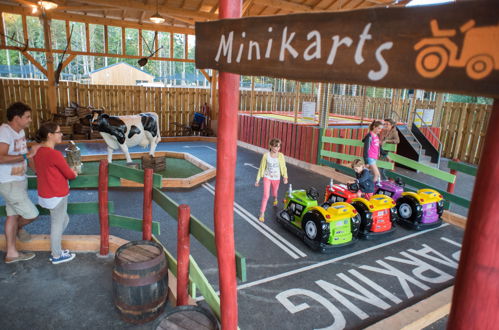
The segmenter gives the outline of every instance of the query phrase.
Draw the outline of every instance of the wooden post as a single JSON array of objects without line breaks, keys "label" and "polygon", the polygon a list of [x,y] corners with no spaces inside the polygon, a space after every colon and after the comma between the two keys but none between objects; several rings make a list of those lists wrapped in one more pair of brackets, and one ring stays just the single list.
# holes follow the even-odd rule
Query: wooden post
[{"label": "wooden post", "polygon": [[50,113],[57,113],[57,94],[55,82],[54,61],[52,51],[51,43],[51,39],[50,20],[44,12],[41,16],[43,22],[44,34],[45,47],[47,51],[46,53],[47,71],[47,81],[48,85],[47,90],[47,98],[48,106]]},{"label": "wooden post", "polygon": [[[455,186],[455,182],[453,183],[448,182],[447,192],[452,193],[454,193]],[[453,169],[451,169],[450,172],[450,174],[455,175],[457,175],[457,170]],[[459,160],[455,158],[454,157],[453,161],[457,162]]]},{"label": "wooden post", "polygon": [[499,284],[498,280],[499,268],[499,224],[499,200],[497,196],[499,192],[499,149],[496,144],[499,139],[499,99],[495,99],[485,139],[482,157],[478,170],[466,228],[464,235],[463,242],[456,279],[451,310],[447,329],[469,329],[478,327],[482,329],[495,329],[499,323]]},{"label": "wooden post", "polygon": [[[219,276],[221,311],[221,324],[223,330],[236,330],[238,326],[237,290],[235,256],[234,231],[234,190],[237,144],[237,128],[239,96],[239,86],[240,76],[235,74],[220,72],[219,111],[219,126],[217,144],[217,175],[215,195],[214,225],[219,269]],[[220,0],[220,19],[241,17],[241,1]]]},{"label": "wooden post", "polygon": [[108,198],[108,164],[107,160],[101,160],[99,167],[99,180],[98,193],[99,209],[100,231],[100,255],[104,256],[108,255],[109,251],[109,221]]},{"label": "wooden post", "polygon": [[183,204],[178,206],[178,226],[177,249],[177,306],[188,305],[188,292],[189,270],[190,240],[190,210],[189,205]]},{"label": "wooden post", "polygon": [[218,114],[217,103],[217,91],[218,91],[217,87],[218,75],[216,70],[212,70],[211,83],[211,100],[212,112],[211,119],[218,119],[217,114]]},{"label": "wooden post", "polygon": [[255,84],[255,77],[253,76],[251,76],[251,90],[250,107],[250,116],[252,117],[253,115],[255,99],[255,92],[254,88]]},{"label": "wooden post", "polygon": [[295,101],[293,105],[294,107],[294,121],[295,125],[297,123],[298,115],[298,111],[300,103],[300,95],[301,83],[297,81],[295,83]]},{"label": "wooden post", "polygon": [[145,168],[144,171],[144,188],[143,211],[143,240],[152,240],[152,197],[153,175],[153,168]]}]

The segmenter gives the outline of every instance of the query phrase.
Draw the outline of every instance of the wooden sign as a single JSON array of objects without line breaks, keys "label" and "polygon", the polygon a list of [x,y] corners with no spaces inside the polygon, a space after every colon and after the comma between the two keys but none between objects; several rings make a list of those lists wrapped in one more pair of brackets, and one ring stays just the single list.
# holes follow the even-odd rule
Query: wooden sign
[{"label": "wooden sign", "polygon": [[196,66],[201,69],[210,68],[222,71],[247,75],[280,77],[304,81],[334,82],[399,88],[403,87],[499,97],[499,1],[471,1],[435,6],[383,8],[334,13],[317,13],[221,20],[196,24]]}]

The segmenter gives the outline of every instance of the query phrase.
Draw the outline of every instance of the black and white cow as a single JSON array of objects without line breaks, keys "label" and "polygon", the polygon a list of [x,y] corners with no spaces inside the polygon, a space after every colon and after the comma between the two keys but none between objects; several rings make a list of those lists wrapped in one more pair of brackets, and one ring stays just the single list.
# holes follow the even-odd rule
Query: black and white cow
[{"label": "black and white cow", "polygon": [[113,116],[103,113],[93,112],[90,119],[90,123],[92,128],[100,132],[108,147],[108,162],[111,163],[113,150],[120,148],[126,156],[127,163],[132,163],[128,148],[139,145],[145,147],[150,144],[150,148],[149,155],[154,156],[157,144],[161,141],[158,115],[152,112],[135,115],[125,116]]}]

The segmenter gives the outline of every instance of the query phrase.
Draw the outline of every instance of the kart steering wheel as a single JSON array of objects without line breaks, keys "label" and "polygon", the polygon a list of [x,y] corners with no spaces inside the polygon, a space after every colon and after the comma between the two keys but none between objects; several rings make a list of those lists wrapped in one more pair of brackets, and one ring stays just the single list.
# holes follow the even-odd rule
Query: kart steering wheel
[{"label": "kart steering wheel", "polygon": [[306,191],[306,193],[307,197],[314,200],[318,200],[319,196],[319,194],[316,188],[314,187],[309,187]]},{"label": "kart steering wheel", "polygon": [[348,190],[352,192],[356,192],[361,189],[360,188],[358,183],[351,183],[347,185]]}]

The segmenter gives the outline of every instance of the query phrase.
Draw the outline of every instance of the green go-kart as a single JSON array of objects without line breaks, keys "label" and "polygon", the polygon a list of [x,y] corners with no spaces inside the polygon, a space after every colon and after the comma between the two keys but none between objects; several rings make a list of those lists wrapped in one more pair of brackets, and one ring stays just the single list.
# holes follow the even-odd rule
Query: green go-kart
[{"label": "green go-kart", "polygon": [[353,206],[347,203],[339,202],[323,207],[318,205],[318,201],[319,195],[316,189],[312,187],[306,190],[292,190],[291,185],[284,199],[285,209],[277,213],[277,221],[287,229],[292,232],[300,238],[311,248],[320,252],[332,252],[336,248],[352,244],[356,239],[359,230],[361,219],[359,215]]}]

